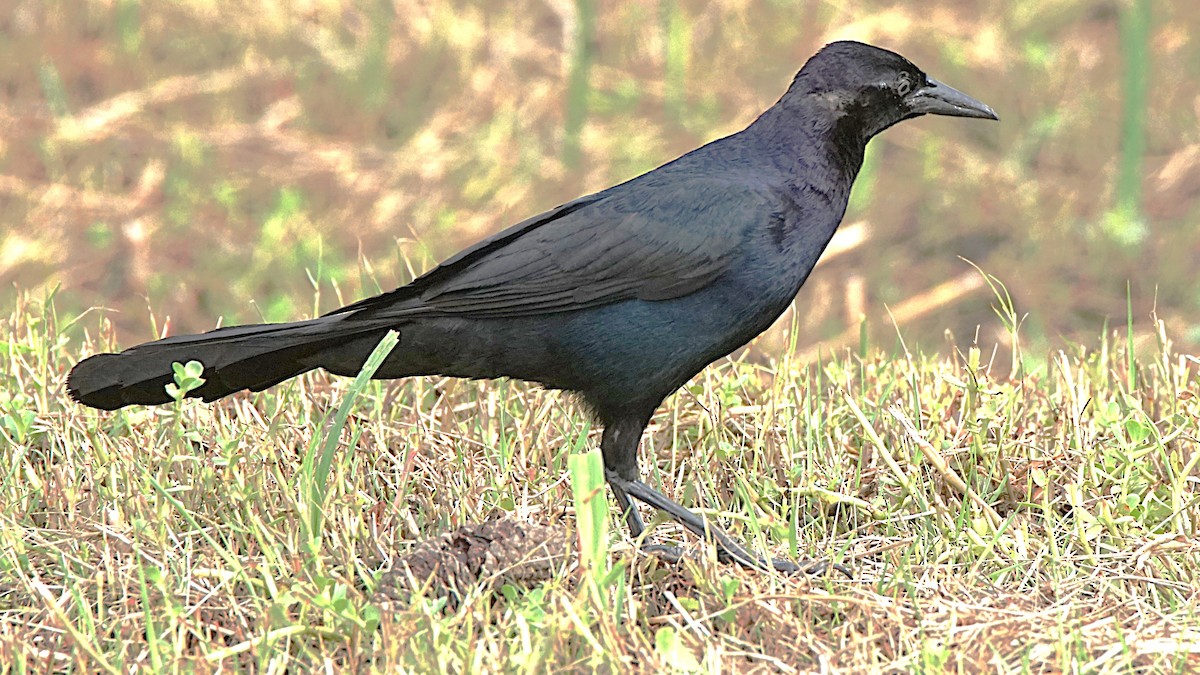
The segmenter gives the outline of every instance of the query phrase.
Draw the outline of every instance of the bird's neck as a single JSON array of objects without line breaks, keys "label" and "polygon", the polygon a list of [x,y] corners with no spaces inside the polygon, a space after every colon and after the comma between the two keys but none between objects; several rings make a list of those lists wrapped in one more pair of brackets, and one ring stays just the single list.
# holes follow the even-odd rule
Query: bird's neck
[{"label": "bird's neck", "polygon": [[792,180],[798,180],[818,187],[836,199],[848,199],[850,189],[863,163],[866,142],[851,117],[818,105],[812,104],[801,110],[799,106],[777,105],[767,111],[745,130],[763,151],[761,156],[774,163],[778,171]]},{"label": "bird's neck", "polygon": [[757,149],[758,162],[770,162],[767,171],[775,174],[788,191],[818,196],[828,213],[837,216],[831,222],[835,228],[850,201],[850,192],[863,162],[866,144],[852,125],[845,123],[843,115],[831,114],[829,109],[795,109],[785,104],[777,104],[745,129],[752,147]]}]

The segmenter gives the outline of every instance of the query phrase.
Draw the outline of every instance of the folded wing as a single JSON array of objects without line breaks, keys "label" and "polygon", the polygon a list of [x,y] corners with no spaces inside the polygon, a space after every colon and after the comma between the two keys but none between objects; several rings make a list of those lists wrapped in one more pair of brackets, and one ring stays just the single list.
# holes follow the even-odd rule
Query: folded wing
[{"label": "folded wing", "polygon": [[705,287],[725,272],[753,225],[745,221],[752,214],[771,212],[769,194],[708,179],[693,179],[641,190],[628,188],[612,195],[601,193],[572,202],[523,222],[467,250],[400,289],[346,307],[334,313],[357,312],[370,319],[439,315],[491,318],[534,315],[576,310],[631,299],[654,301],[681,297]]}]

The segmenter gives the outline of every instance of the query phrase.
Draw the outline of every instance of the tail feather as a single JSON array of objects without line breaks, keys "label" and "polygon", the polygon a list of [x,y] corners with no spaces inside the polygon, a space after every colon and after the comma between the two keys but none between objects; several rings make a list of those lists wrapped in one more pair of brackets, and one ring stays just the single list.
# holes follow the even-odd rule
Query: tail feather
[{"label": "tail feather", "polygon": [[173,381],[172,363],[196,360],[203,364],[205,383],[188,395],[211,401],[245,389],[260,391],[280,382],[321,366],[320,353],[331,346],[344,344],[347,339],[379,331],[379,327],[345,320],[344,316],[331,316],[301,322],[228,327],[201,334],[177,336],[142,344],[118,353],[97,354],[78,363],[67,376],[67,390],[72,399],[88,406],[110,410],[133,404],[152,405],[171,402],[165,387]]}]

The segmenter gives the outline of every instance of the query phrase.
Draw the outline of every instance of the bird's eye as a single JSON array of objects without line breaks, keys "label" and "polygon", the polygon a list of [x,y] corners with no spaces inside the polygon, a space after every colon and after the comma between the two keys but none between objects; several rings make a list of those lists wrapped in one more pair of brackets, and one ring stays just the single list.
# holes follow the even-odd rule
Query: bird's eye
[{"label": "bird's eye", "polygon": [[900,96],[906,96],[913,90],[913,86],[911,78],[907,77],[901,77],[897,86],[897,90]]}]

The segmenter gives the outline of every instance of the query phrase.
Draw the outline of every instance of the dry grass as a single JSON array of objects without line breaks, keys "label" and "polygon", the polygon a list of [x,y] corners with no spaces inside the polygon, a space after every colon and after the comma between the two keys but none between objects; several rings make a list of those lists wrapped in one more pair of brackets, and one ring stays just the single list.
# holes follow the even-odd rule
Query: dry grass
[{"label": "dry grass", "polygon": [[514,384],[422,379],[370,384],[358,400],[336,446],[319,520],[313,521],[307,448],[323,439],[330,412],[347,393],[346,382],[312,375],[260,395],[240,395],[218,403],[99,413],[69,403],[61,390],[65,368],[78,356],[49,306],[23,300],[3,324],[0,411],[5,476],[0,483],[0,661],[35,670],[222,669],[486,672],[592,670],[814,671],[1180,672],[1200,667],[1200,546],[1196,540],[1200,417],[1196,359],[1175,354],[1163,335],[1156,358],[1129,367],[1124,344],[1057,354],[1035,369],[970,349],[950,360],[844,354],[821,364],[725,362],[707,370],[663,407],[644,439],[642,455],[650,482],[685,503],[703,507],[738,536],[778,555],[831,558],[855,569],[855,578],[790,578],[717,565],[708,549],[661,522],[654,538],[683,540],[699,557],[676,567],[637,555],[621,537],[610,539],[612,571],[597,590],[572,555],[528,572],[495,561],[448,598],[440,585],[417,591],[382,570],[434,535],[500,517],[539,524],[547,536],[573,538],[575,522],[567,458],[597,443],[583,416],[559,396]]},{"label": "dry grass", "polygon": [[[1130,3],[965,0],[830,2],[447,2],[165,3],[20,1],[0,16],[0,249],[0,355],[0,629],[0,664],[17,671],[543,671],[1144,672],[1200,670],[1198,502],[1200,423],[1195,221],[1200,211],[1197,3],[1155,1],[1142,183],[1144,230],[1112,231],[1125,61],[1117,24]],[[247,320],[297,318],[406,280],[462,245],[538,210],[627,178],[744,124],[776,98],[796,68],[824,41],[849,36],[890,46],[1002,111],[994,127],[923,119],[874,140],[840,240],[787,316],[747,354],[708,369],[662,407],[642,443],[648,481],[775,555],[832,559],[853,567],[856,578],[786,578],[720,566],[672,524],[658,523],[655,539],[684,540],[698,557],[678,567],[640,556],[620,536],[605,537],[599,570],[553,555],[549,564],[456,547],[501,520],[575,541],[572,457],[598,443],[597,433],[569,400],[518,384],[426,379],[370,384],[355,403],[327,477],[305,461],[350,385],[318,375],[223,402],[100,414],[68,403],[61,385],[67,367],[85,353],[139,342],[166,325],[176,332]],[[444,550],[465,552],[455,583],[412,589],[392,569]],[[960,255],[1007,280],[1021,308],[987,298],[988,279],[960,262]],[[579,7],[598,6],[592,33]]]}]

